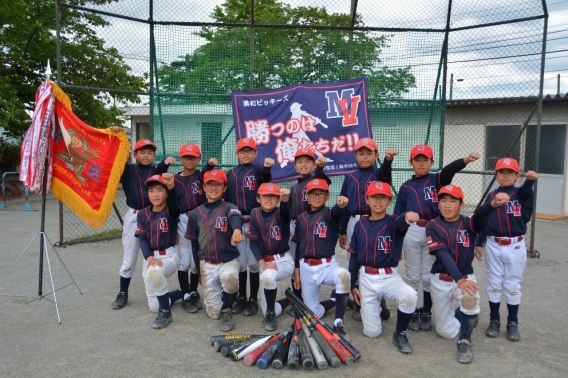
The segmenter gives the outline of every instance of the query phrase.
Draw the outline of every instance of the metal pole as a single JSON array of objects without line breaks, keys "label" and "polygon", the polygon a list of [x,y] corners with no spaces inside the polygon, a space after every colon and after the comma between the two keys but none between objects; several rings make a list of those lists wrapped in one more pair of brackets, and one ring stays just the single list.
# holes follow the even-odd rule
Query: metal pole
[{"label": "metal pole", "polygon": [[354,43],[354,30],[353,30],[356,17],[356,13],[358,2],[358,0],[351,0],[351,28],[349,31],[349,79],[352,79],[352,72],[354,63],[353,59]]},{"label": "metal pole", "polygon": [[[154,88],[153,65],[154,56],[153,43],[153,35],[154,31],[153,16],[153,0],[149,0],[149,17],[150,25],[149,23],[150,33],[150,63],[149,71],[150,81],[150,135],[153,135],[154,123],[154,116],[153,118],[154,110]],[[136,136],[132,134],[131,138],[136,138]]]},{"label": "metal pole", "polygon": [[60,85],[61,83],[61,54],[60,31],[60,15],[59,0],[57,0],[55,5],[56,7],[56,38],[57,68],[57,72],[56,76],[57,84]]},{"label": "metal pole", "polygon": [[446,25],[446,33],[444,42],[444,47],[442,52],[443,56],[443,76],[442,89],[443,87],[442,103],[440,129],[440,154],[438,166],[440,170],[443,166],[444,156],[444,142],[445,122],[446,100],[446,94],[447,80],[449,40],[451,22],[452,0],[449,0],[448,5],[448,9]]},{"label": "metal pole", "polygon": [[450,77],[450,90],[449,99],[451,102],[453,95],[453,85],[454,79],[453,72]]},{"label": "metal pole", "polygon": [[559,73],[557,76],[557,93],[559,96],[560,92],[560,88],[561,76]]},{"label": "metal pole", "polygon": [[250,50],[251,48],[250,57],[250,62],[249,85],[249,90],[253,91],[254,87],[254,66],[255,58],[254,60],[255,50],[254,46],[255,40],[255,19],[254,6],[255,4],[254,0],[251,0],[251,41]]},{"label": "metal pole", "polygon": [[40,233],[41,235],[40,240],[39,271],[39,275],[38,296],[42,297],[43,271],[43,264],[44,244],[45,222],[46,195],[47,189],[48,163],[48,158],[46,158],[42,181],[42,196],[41,219]]}]

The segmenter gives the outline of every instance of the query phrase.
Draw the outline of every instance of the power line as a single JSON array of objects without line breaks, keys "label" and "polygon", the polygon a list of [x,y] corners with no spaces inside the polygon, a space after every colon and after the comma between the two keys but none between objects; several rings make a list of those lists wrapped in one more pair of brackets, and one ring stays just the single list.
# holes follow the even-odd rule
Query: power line
[{"label": "power line", "polygon": [[568,3],[568,0],[564,1],[560,1],[553,3],[548,4],[547,2],[547,6],[550,6],[563,3]]}]

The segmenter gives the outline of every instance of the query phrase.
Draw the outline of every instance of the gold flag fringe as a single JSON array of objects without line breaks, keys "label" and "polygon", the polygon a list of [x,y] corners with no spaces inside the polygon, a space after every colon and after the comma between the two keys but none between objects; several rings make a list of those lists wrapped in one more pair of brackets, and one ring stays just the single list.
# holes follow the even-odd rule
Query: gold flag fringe
[{"label": "gold flag fringe", "polygon": [[64,104],[71,110],[72,110],[71,101],[68,95],[60,88],[59,88],[55,82],[51,82],[52,86],[52,94],[54,95],[56,99]]}]

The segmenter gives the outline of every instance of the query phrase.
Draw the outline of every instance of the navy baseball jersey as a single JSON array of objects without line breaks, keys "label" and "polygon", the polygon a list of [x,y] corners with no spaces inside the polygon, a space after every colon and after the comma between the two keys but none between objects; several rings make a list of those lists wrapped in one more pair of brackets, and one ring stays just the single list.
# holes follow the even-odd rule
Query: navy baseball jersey
[{"label": "navy baseball jersey", "polygon": [[510,199],[507,204],[498,208],[488,219],[488,224],[484,231],[479,236],[476,245],[481,247],[485,239],[486,235],[497,237],[512,237],[521,236],[526,233],[526,225],[530,220],[533,211],[534,205],[533,186],[535,181],[526,180],[520,188],[513,186],[504,188],[500,187],[492,192],[487,197],[485,203],[490,203],[498,193],[505,193],[509,195]]},{"label": "navy baseball jersey", "polygon": [[179,213],[173,190],[168,190],[168,204],[165,208],[158,212],[152,211],[153,204],[147,207],[137,213],[137,227],[135,231],[136,236],[144,235],[149,246],[149,250],[142,249],[145,258],[151,255],[151,251],[158,250],[166,250],[167,248],[174,247],[176,243],[177,229],[177,225]]},{"label": "navy baseball jersey", "polygon": [[295,220],[299,218],[297,217],[304,212],[310,209],[305,188],[308,182],[315,178],[324,179],[330,186],[331,180],[324,173],[323,168],[318,165],[315,170],[314,174],[306,177],[300,177],[290,190],[290,217]]},{"label": "navy baseball jersey", "polygon": [[398,215],[405,211],[409,211],[417,213],[421,219],[427,220],[431,220],[441,215],[438,209],[437,191],[443,186],[450,184],[455,174],[466,167],[466,165],[462,158],[447,165],[438,173],[431,173],[427,175],[419,177],[413,175],[412,178],[404,183],[399,190],[397,197],[393,215]]},{"label": "navy baseball jersey", "polygon": [[349,201],[343,216],[341,227],[341,234],[345,236],[347,229],[347,224],[351,215],[371,215],[370,209],[366,202],[365,197],[366,189],[371,183],[379,181],[385,182],[392,186],[392,160],[390,161],[385,158],[383,163],[379,169],[374,163],[373,166],[368,168],[360,168],[357,170],[346,174],[344,180],[341,190],[340,195],[347,197]]},{"label": "navy baseball jersey", "polygon": [[195,211],[191,211],[188,221],[187,229],[184,237],[192,241],[197,241],[199,246],[197,254],[200,260],[209,260],[212,262],[227,262],[239,257],[238,247],[230,245],[233,232],[235,228],[242,228],[241,215],[241,211],[234,205],[221,200],[201,205]]},{"label": "navy baseball jersey", "polygon": [[259,206],[256,197],[259,186],[263,183],[271,181],[271,172],[270,168],[266,168],[262,165],[256,165],[250,164],[244,165],[240,164],[236,167],[231,169],[227,174],[227,189],[226,194],[228,202],[237,206],[243,215],[249,215],[252,209]]},{"label": "navy baseball jersey", "polygon": [[307,211],[299,215],[296,224],[295,234],[292,240],[297,243],[296,258],[296,267],[299,267],[299,258],[314,259],[319,259],[331,257],[335,254],[335,249],[339,236],[339,224],[344,210],[335,205],[331,208],[325,206],[315,211]]},{"label": "navy baseball jersey", "polygon": [[271,255],[282,254],[289,251],[290,227],[289,220],[289,216],[282,216],[283,206],[288,206],[286,202],[282,202],[280,207],[267,214],[260,206],[252,210],[250,217],[249,229],[247,236],[253,240],[257,240],[261,255]]},{"label": "navy baseball jersey", "polygon": [[206,167],[201,170],[197,170],[192,174],[188,176],[182,176],[180,172],[174,176],[175,184],[174,188],[179,208],[181,213],[185,213],[198,207],[206,201],[206,195],[203,189],[203,175],[206,171],[214,168],[215,167],[207,164]]},{"label": "navy baseball jersey", "polygon": [[127,206],[135,210],[140,210],[150,205],[145,182],[148,178],[156,174],[161,174],[167,172],[169,166],[162,161],[157,165],[148,165],[146,166],[138,164],[126,164],[126,165],[120,180],[126,197],[126,202]]}]

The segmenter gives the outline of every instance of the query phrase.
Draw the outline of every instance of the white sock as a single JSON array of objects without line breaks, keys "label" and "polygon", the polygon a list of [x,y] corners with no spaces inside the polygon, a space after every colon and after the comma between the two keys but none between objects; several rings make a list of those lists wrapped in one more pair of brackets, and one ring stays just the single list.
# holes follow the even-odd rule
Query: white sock
[{"label": "white sock", "polygon": [[189,298],[190,294],[186,293],[185,292],[183,299],[183,300],[187,300]]},{"label": "white sock", "polygon": [[343,322],[343,319],[338,318],[334,320],[334,326],[337,326],[338,324]]}]

